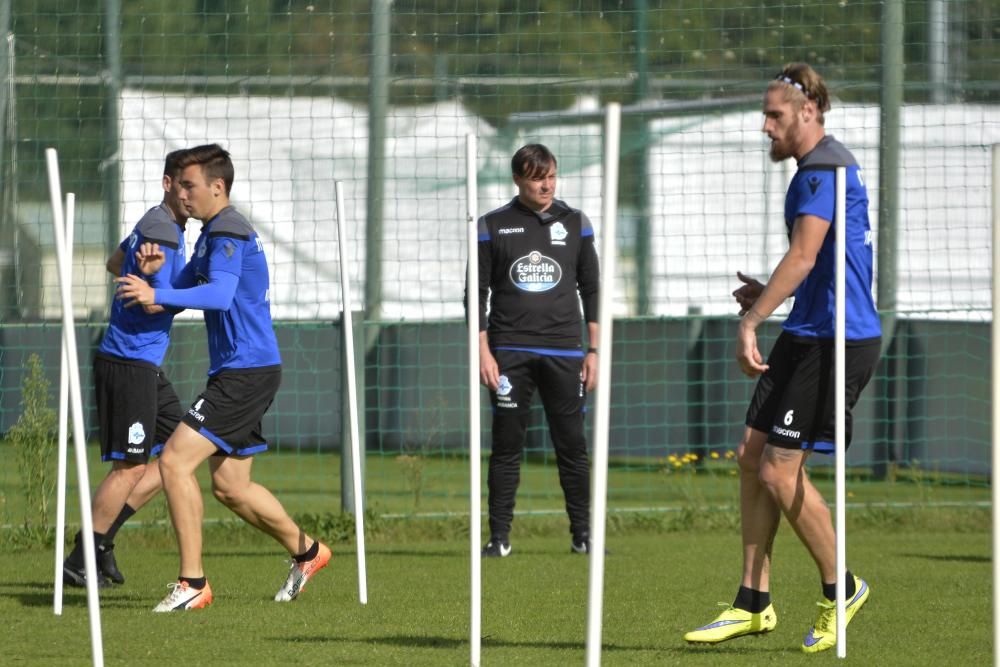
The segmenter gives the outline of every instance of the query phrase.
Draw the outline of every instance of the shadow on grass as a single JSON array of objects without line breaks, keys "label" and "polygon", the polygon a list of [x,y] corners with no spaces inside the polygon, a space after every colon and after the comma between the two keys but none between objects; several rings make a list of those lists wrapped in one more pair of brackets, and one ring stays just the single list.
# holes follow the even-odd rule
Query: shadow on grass
[{"label": "shadow on grass", "polygon": [[[457,549],[432,549],[422,550],[400,549],[385,549],[377,548],[366,550],[367,555],[402,557],[439,558],[445,557],[450,558],[454,558],[465,554]],[[344,550],[337,552],[343,556],[350,553]],[[355,556],[357,551],[349,552]]]},{"label": "shadow on grass", "polygon": [[[5,594],[5,597],[16,600],[24,607],[39,608],[53,607],[54,593],[51,584],[43,585],[15,585],[0,586],[0,588],[33,588],[46,591],[44,592],[28,592]],[[121,597],[110,597],[106,595],[99,595],[101,609],[127,609],[134,610],[152,608],[143,601]],[[63,601],[63,608],[76,608],[85,609],[88,605],[87,595],[83,590],[72,589],[64,592]]]},{"label": "shadow on grass", "polygon": [[925,554],[907,553],[902,555],[903,557],[944,562],[988,563],[992,563],[992,557],[988,556],[964,555],[945,555]]},{"label": "shadow on grass", "polygon": [[[457,649],[469,644],[467,638],[458,639],[446,637],[397,635],[364,637],[307,636],[269,636],[268,641],[299,643],[363,643],[391,645],[399,647]],[[776,655],[781,654],[797,655],[802,652],[796,647],[780,646],[765,646],[755,643],[752,647],[748,643],[706,647],[688,646],[629,645],[610,643],[604,643],[601,651],[610,652],[664,652],[679,656],[717,654],[726,656],[764,653]],[[586,648],[584,642],[546,641],[508,641],[487,636],[482,639],[482,648],[522,648],[539,649],[582,650]]]}]

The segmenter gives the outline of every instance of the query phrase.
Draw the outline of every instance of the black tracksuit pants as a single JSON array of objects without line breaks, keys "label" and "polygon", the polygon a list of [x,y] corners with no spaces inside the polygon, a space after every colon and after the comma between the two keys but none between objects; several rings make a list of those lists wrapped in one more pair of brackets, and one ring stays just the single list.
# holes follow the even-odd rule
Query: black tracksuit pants
[{"label": "black tracksuit pants", "polygon": [[572,534],[579,540],[590,534],[590,470],[584,427],[585,391],[581,380],[582,358],[578,356],[558,356],[525,351],[499,349],[494,351],[501,376],[500,388],[490,396],[493,407],[492,444],[488,475],[490,536],[508,538],[511,529],[516,493],[520,478],[520,466],[527,428],[530,403],[536,389],[542,400],[556,456],[558,471]]}]

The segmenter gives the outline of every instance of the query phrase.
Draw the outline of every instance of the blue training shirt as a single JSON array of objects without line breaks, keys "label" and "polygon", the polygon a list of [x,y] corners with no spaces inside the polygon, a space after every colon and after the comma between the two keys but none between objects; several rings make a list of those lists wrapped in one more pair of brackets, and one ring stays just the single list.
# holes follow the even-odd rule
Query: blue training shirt
[{"label": "blue training shirt", "polygon": [[789,237],[797,217],[805,215],[816,216],[831,223],[813,268],[794,294],[794,305],[783,326],[785,331],[798,336],[832,339],[835,335],[835,276],[836,266],[835,243],[835,168],[841,166],[846,167],[846,291],[845,336],[847,340],[863,340],[881,336],[880,323],[872,295],[873,273],[872,233],[868,215],[868,196],[859,166],[851,153],[832,136],[827,135],[806,155],[798,162],[798,169],[787,191],[784,214]]},{"label": "blue training shirt", "polygon": [[205,224],[195,247],[194,255],[173,285],[175,289],[156,289],[156,303],[187,308],[203,308],[207,331],[210,361],[209,376],[225,370],[251,369],[280,365],[281,360],[270,314],[268,266],[260,239],[247,219],[230,206],[225,208]]},{"label": "blue training shirt", "polygon": [[[140,305],[126,308],[123,301],[115,299],[112,304],[108,327],[98,349],[102,353],[127,360],[142,361],[158,366],[162,364],[169,342],[169,333],[175,313],[168,311],[148,315]],[[148,211],[138,222],[131,233],[118,247],[125,253],[120,276],[131,274],[142,276],[135,258],[135,252],[143,242],[158,243],[165,256],[165,263],[155,275],[146,278],[152,282],[156,277],[173,281],[184,267],[185,255],[183,229],[175,221],[167,208],[162,203]]]}]

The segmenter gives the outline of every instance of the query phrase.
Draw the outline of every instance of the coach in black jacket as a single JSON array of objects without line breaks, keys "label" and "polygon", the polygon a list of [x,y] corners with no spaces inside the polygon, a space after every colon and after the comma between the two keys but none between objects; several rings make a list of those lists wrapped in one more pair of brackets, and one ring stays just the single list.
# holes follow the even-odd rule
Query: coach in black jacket
[{"label": "coach in black jacket", "polygon": [[[536,388],[542,399],[555,451],[572,535],[572,552],[589,553],[590,473],[584,427],[585,394],[596,386],[597,372],[599,266],[591,223],[585,214],[554,198],[557,160],[544,145],[532,144],[520,148],[510,162],[518,197],[479,219],[479,279],[480,381],[490,389],[493,408],[492,445],[488,474],[490,539],[482,555],[501,558],[512,553],[509,539],[530,403]],[[583,318],[587,323],[589,346],[585,351],[581,344]]]}]

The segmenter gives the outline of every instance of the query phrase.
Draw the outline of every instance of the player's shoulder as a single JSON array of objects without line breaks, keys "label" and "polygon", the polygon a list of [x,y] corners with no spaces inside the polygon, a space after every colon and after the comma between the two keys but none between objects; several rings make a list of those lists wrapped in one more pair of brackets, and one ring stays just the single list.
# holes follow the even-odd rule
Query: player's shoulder
[{"label": "player's shoulder", "polygon": [[593,229],[592,224],[588,216],[580,209],[574,207],[559,199],[554,199],[552,204],[546,212],[555,219],[574,228],[578,227],[581,236],[589,236],[593,234]]},{"label": "player's shoulder", "polygon": [[522,216],[522,214],[516,204],[517,199],[515,198],[505,204],[484,214],[480,219],[483,223],[488,224],[502,223],[506,220]]},{"label": "player's shoulder", "polygon": [[857,162],[853,154],[839,141],[831,135],[825,135],[815,147],[798,162],[798,171],[833,171],[839,167],[850,167],[857,166]]},{"label": "player's shoulder", "polygon": [[234,207],[230,206],[222,210],[212,222],[210,236],[225,236],[245,240],[252,238],[255,232],[250,222],[240,213]]},{"label": "player's shoulder", "polygon": [[171,240],[176,240],[177,234],[177,225],[171,215],[161,204],[148,210],[140,219],[134,229],[146,239]]}]

